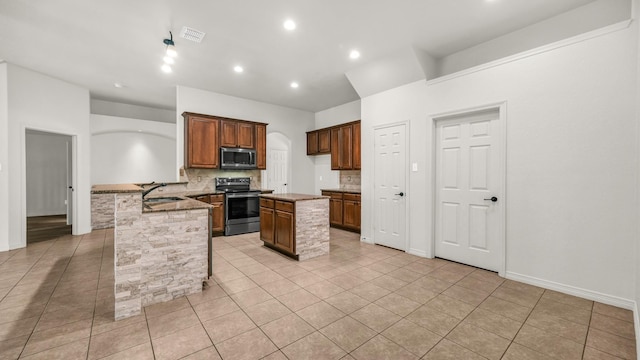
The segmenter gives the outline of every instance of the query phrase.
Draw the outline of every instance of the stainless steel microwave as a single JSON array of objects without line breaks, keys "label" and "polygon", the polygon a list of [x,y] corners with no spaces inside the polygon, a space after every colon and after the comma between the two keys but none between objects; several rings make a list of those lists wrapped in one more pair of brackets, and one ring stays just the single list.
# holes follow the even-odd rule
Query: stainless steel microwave
[{"label": "stainless steel microwave", "polygon": [[256,160],[256,152],[254,149],[234,148],[220,147],[220,169],[235,169],[240,170],[253,169],[257,169]]}]

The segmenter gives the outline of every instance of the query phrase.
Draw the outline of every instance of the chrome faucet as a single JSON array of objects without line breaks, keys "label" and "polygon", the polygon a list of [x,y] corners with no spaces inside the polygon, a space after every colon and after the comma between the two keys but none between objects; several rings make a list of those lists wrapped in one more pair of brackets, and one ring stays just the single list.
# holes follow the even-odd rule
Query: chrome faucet
[{"label": "chrome faucet", "polygon": [[152,191],[160,187],[163,187],[168,185],[165,183],[160,183],[146,190],[142,193],[142,199],[144,200],[147,195]]}]

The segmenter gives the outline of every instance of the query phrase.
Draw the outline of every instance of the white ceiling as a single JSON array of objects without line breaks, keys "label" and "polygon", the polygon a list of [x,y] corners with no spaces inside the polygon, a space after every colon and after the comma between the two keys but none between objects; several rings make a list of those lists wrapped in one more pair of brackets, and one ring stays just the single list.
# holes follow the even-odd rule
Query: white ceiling
[{"label": "white ceiling", "polygon": [[[360,98],[344,74],[408,48],[418,49],[437,59],[506,34],[591,2],[594,0],[234,0],[110,0],[106,1],[74,0],[0,0],[0,59],[88,88],[93,98],[170,109],[175,109],[175,85],[182,85],[309,111],[318,111]],[[172,74],[164,74],[160,69],[165,48],[162,41],[172,30],[179,55]],[[201,44],[178,37],[184,25],[207,33]],[[289,16],[299,25],[294,32],[284,31],[282,23]],[[347,56],[352,48],[359,49],[363,56],[355,62]],[[241,64],[245,70],[241,75],[232,71],[235,64]],[[298,90],[290,88],[289,83],[294,80],[300,83]],[[113,83],[123,83],[123,88],[115,88]]]}]

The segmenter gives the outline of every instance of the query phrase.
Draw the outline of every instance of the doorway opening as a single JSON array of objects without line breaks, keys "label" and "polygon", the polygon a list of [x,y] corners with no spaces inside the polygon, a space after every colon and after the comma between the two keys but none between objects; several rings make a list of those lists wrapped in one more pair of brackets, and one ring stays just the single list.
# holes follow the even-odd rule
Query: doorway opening
[{"label": "doorway opening", "polygon": [[73,220],[72,212],[73,194],[73,175],[72,152],[73,140],[72,136],[29,129],[25,129],[25,173],[26,195],[26,244],[49,240],[72,234]]}]

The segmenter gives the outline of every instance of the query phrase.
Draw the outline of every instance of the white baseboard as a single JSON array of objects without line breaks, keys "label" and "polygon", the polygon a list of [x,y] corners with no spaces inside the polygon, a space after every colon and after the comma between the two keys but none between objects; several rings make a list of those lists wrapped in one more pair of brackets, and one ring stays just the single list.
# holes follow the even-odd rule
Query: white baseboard
[{"label": "white baseboard", "polygon": [[361,241],[362,242],[370,244],[374,244],[373,239],[368,237],[363,236],[362,235],[360,239]]},{"label": "white baseboard", "polygon": [[428,257],[426,251],[412,248],[411,248],[406,252],[409,254],[421,257],[426,258]]},{"label": "white baseboard", "polygon": [[635,311],[636,305],[635,301],[601,293],[555,282],[516,273],[507,271],[506,274],[507,279],[513,280],[540,287],[584,298],[590,300],[630,310]]}]

